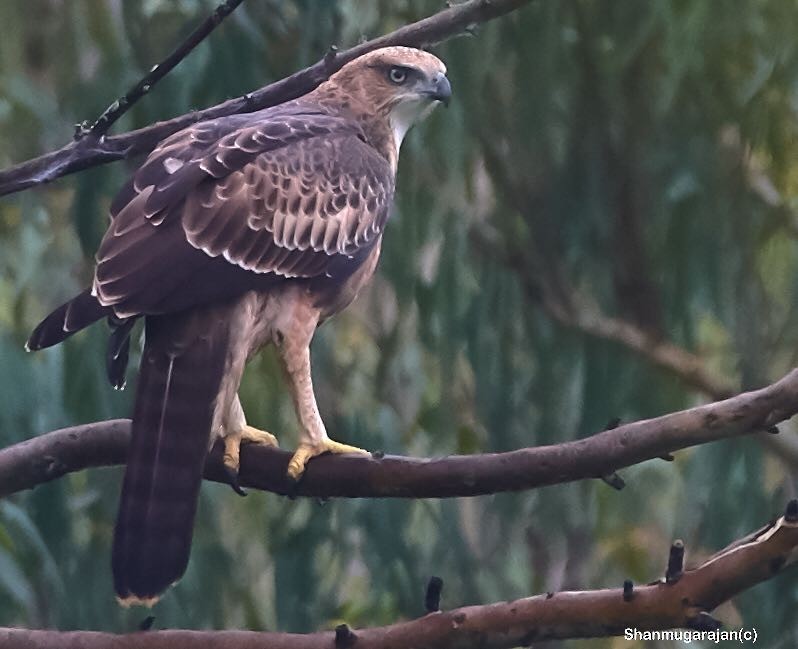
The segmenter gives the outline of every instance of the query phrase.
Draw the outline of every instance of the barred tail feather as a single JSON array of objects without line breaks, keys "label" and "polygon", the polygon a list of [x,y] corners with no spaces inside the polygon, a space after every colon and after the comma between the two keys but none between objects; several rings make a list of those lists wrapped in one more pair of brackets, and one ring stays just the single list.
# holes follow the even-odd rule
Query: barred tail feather
[{"label": "barred tail feather", "polygon": [[228,330],[222,320],[195,312],[176,316],[147,318],[145,343],[134,409],[131,441],[115,530],[112,557],[115,592],[121,604],[153,604],[162,592],[182,576],[188,563],[195,515],[204,462],[208,451],[214,406],[221,385],[229,340]]}]

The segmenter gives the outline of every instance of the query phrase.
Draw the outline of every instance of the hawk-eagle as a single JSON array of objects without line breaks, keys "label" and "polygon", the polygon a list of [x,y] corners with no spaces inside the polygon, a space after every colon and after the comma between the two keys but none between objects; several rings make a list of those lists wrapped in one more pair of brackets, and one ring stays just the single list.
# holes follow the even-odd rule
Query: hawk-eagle
[{"label": "hawk-eagle", "polygon": [[322,453],[365,452],[328,438],[312,388],[309,345],[318,325],[349,304],[374,272],[393,197],[399,149],[407,130],[440,102],[448,102],[451,90],[442,61],[427,52],[405,47],[389,47],[370,52],[350,62],[307,95],[268,109],[200,122],[168,137],[151,153],[111,204],[111,223],[97,254],[93,285],[49,315],[33,332],[27,344],[30,351],[50,346],[104,317],[112,326],[108,355],[108,376],[114,386],[123,386],[132,324],[145,317],[145,338],[132,419],[132,436],[113,541],[112,563],[115,589],[120,602],[152,604],[165,589],[183,575],[188,562],[195,511],[205,458],[216,438],[224,438],[224,461],[236,489],[240,442],[277,443],[273,435],[248,426],[237,394],[245,362],[265,344],[276,345],[300,422],[299,444],[287,472],[298,479],[310,458]]}]

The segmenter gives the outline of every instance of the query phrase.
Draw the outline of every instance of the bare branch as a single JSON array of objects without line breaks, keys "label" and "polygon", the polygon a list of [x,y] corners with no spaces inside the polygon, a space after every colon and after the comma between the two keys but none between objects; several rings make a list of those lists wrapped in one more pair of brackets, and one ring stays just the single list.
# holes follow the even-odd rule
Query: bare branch
[{"label": "bare branch", "polygon": [[176,48],[160,63],[152,67],[150,71],[132,88],[124,95],[111,104],[89,128],[79,131],[78,138],[89,137],[98,138],[104,135],[114,123],[138,101],[151,90],[154,85],[164,77],[175,67],[231,13],[240,5],[243,0],[225,0]]},{"label": "bare branch", "polygon": [[[241,455],[241,484],[281,494],[323,497],[386,497],[441,498],[523,490],[548,485],[611,475],[617,469],[664,456],[687,447],[768,429],[798,413],[798,368],[770,386],[721,401],[652,419],[622,425],[580,440],[501,453],[422,459],[393,456],[326,456],[313,460],[298,486],[285,478],[290,452],[259,446],[247,446]],[[124,463],[129,434],[128,420],[111,420],[50,432],[0,451],[0,497],[13,493],[82,469]],[[228,483],[221,461],[221,450],[217,444],[209,458],[204,477],[217,482]]]},{"label": "bare branch", "polygon": [[[558,284],[559,292],[569,291],[564,300],[554,297],[554,292],[538,286],[525,267],[508,256],[505,263],[516,271],[529,297],[540,305],[551,318],[564,326],[596,338],[617,343],[680,380],[686,385],[712,399],[718,400],[729,398],[737,389],[733,383],[716,375],[707,368],[706,362],[702,357],[623,318],[608,316],[592,301],[580,295],[561,278]],[[798,467],[798,438],[760,433],[757,439],[783,462],[792,467]],[[471,238],[477,246],[485,246],[485,241],[477,233]]]},{"label": "bare branch", "polygon": [[[607,315],[594,303],[573,292],[566,297],[567,307],[544,291],[533,285],[528,273],[522,269],[518,273],[528,295],[542,306],[543,310],[553,319],[566,327],[577,330],[589,336],[619,344],[680,380],[686,385],[712,399],[718,400],[730,397],[736,390],[733,383],[716,375],[708,369],[705,360],[700,356],[627,320]],[[763,433],[758,436],[760,442],[789,466],[798,467],[798,439],[782,435],[776,436]],[[564,289],[562,280],[558,288]]]},{"label": "bare branch", "polygon": [[[470,233],[472,245],[487,258],[502,260],[505,266],[516,274],[527,296],[555,321],[566,327],[596,338],[619,344],[683,382],[687,386],[714,400],[727,399],[739,389],[735,383],[710,371],[705,359],[655,332],[649,331],[625,318],[608,315],[591,299],[575,289],[551,259],[542,267],[534,264],[534,259],[522,252],[514,251],[512,245],[497,243],[495,234],[475,227]],[[482,138],[483,150],[491,167],[498,170],[494,177],[504,194],[519,212],[526,213],[533,202],[520,184],[509,177],[491,139]],[[798,469],[798,438],[794,436],[763,434],[758,435],[758,440],[784,463]],[[720,141],[747,165],[748,178],[752,188],[765,186],[759,168],[750,166],[750,157],[739,144],[739,133],[734,129],[723,133]],[[760,198],[767,203],[769,199],[760,192]],[[771,199],[771,206],[776,207]]]},{"label": "bare branch", "polygon": [[570,297],[569,310],[552,303],[543,304],[546,312],[554,319],[564,326],[576,329],[588,335],[617,343],[645,357],[655,365],[678,377],[688,385],[714,399],[724,399],[734,394],[735,388],[733,384],[714,375],[707,368],[703,358],[624,319],[608,316],[596,306],[574,292]]},{"label": "bare branch", "polygon": [[362,649],[404,649],[408,647],[435,647],[439,649],[505,649],[551,639],[605,637],[623,635],[626,629],[646,631],[680,628],[717,631],[718,624],[709,614],[714,608],[745,590],[772,577],[798,558],[798,523],[788,506],[788,514],[720,551],[697,567],[685,570],[678,580],[668,584],[662,580],[643,586],[596,590],[552,593],[518,600],[430,613],[420,618],[383,627],[352,630],[342,625],[336,630],[308,634],[238,631],[149,631],[124,635],[93,632],[66,632],[0,628],[0,645],[26,649],[46,649],[77,645],[84,649],[141,649],[183,647],[226,649],[244,649],[268,647],[283,649],[331,649],[338,637],[346,637],[352,646]]},{"label": "bare branch", "polygon": [[58,150],[0,171],[0,196],[17,192],[81,170],[150,151],[164,138],[196,122],[238,113],[250,112],[285,102],[308,93],[348,62],[372,50],[389,45],[404,45],[418,47],[428,47],[463,33],[469,28],[511,12],[530,2],[530,0],[468,0],[420,21],[402,27],[391,33],[339,52],[332,50],[314,65],[242,97],[230,100],[204,110],[193,112],[126,133],[97,140],[89,138],[70,143]]}]

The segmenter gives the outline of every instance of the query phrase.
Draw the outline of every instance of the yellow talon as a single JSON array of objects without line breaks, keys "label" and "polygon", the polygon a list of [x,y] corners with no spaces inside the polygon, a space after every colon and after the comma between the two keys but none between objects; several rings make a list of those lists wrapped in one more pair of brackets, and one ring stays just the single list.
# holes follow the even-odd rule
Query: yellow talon
[{"label": "yellow talon", "polygon": [[246,424],[241,430],[234,433],[227,434],[224,438],[224,445],[225,449],[223,459],[225,466],[237,473],[239,469],[240,459],[240,445],[243,443],[256,443],[275,447],[279,446],[277,438],[272,434],[253,427]]},{"label": "yellow talon", "polygon": [[360,448],[338,442],[327,438],[317,444],[300,443],[288,465],[287,473],[290,478],[294,480],[298,480],[304,472],[307,464],[312,458],[327,452],[337,454],[360,454],[371,455],[368,451]]}]

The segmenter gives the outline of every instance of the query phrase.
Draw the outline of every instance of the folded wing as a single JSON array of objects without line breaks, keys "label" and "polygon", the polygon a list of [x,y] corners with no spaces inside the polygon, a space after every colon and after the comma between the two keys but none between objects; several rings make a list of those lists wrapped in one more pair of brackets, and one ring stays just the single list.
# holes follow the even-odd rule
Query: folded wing
[{"label": "folded wing", "polygon": [[393,176],[387,161],[366,143],[358,124],[343,118],[303,109],[300,103],[226,120],[202,123],[167,139],[152,153],[111,207],[112,223],[100,247],[93,290],[102,306],[111,306],[119,317],[173,312],[291,278],[308,278],[354,271],[383,231],[393,193]]}]

